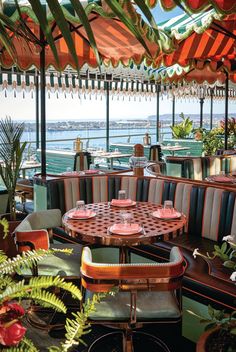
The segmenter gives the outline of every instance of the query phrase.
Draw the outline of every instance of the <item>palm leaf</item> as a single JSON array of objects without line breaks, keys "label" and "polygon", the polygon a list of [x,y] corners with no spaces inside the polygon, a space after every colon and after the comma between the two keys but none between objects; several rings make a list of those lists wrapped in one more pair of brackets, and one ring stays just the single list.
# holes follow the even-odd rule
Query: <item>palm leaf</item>
[{"label": "palm leaf", "polygon": [[152,56],[152,55],[142,35],[138,29],[129,17],[127,17],[127,15],[119,3],[113,0],[105,0],[105,1],[112,10],[115,15],[120,19],[133,34],[136,38],[142,45],[150,56],[151,58]]},{"label": "palm leaf", "polygon": [[87,15],[80,1],[75,0],[71,0],[71,2],[83,26],[86,32],[91,46],[95,54],[96,59],[98,64],[101,65],[101,61],[99,53],[97,47],[95,38],[93,32],[91,28],[90,23],[87,17]]},{"label": "palm leaf", "polygon": [[40,0],[29,0],[29,2],[40,24],[40,28],[41,28],[45,36],[56,61],[56,62],[59,67],[59,59],[58,55],[53,36],[51,30],[50,26],[47,20],[46,14],[41,4]]},{"label": "palm leaf", "polygon": [[71,55],[72,55],[75,65],[76,68],[79,74],[79,64],[77,55],[74,42],[71,35],[70,31],[68,27],[68,24],[66,20],[61,7],[57,0],[50,0],[49,2],[48,0],[48,5],[57,24],[65,40]]},{"label": "palm leaf", "polygon": [[154,18],[151,12],[148,7],[143,0],[133,0],[143,13],[149,22],[152,27],[153,30],[155,34],[157,41],[161,40],[160,39],[158,28],[158,27]]}]

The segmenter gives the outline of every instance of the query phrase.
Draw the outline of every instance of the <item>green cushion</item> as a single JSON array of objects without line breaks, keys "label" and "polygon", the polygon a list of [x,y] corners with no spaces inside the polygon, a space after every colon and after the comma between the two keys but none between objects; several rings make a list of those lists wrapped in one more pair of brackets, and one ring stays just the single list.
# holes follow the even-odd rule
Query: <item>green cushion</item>
[{"label": "green cushion", "polygon": [[[137,320],[139,321],[156,319],[167,318],[179,318],[181,314],[177,305],[176,300],[173,296],[171,292],[167,291],[159,292],[145,292],[139,291],[137,295]],[[102,300],[96,307],[96,311],[90,314],[90,319],[95,320],[102,320],[117,321],[129,320],[130,316],[130,292],[118,292],[113,296],[109,295]],[[87,292],[86,298],[91,298],[93,293]]]},{"label": "green cushion", "polygon": [[[58,253],[54,255],[50,255],[46,257],[38,263],[38,276],[54,276],[58,275],[63,277],[67,276],[68,277],[80,277],[80,272],[82,245],[69,244],[65,243],[66,244],[51,244],[50,248],[60,249],[65,248],[69,248],[69,249],[73,248],[73,252],[70,255],[62,253]],[[31,270],[25,269],[21,271],[22,275],[28,276],[32,274]]]}]

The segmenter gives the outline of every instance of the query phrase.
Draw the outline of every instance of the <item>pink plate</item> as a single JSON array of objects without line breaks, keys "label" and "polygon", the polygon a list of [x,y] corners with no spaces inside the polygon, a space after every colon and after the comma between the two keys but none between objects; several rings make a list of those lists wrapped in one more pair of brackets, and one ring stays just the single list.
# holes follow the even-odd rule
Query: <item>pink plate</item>
[{"label": "pink plate", "polygon": [[110,204],[115,207],[128,207],[136,205],[136,202],[129,199],[124,200],[112,199],[112,200]]},{"label": "pink plate", "polygon": [[212,176],[212,180],[218,182],[234,182],[235,180],[236,179],[231,176],[215,175],[217,176]]},{"label": "pink plate", "polygon": [[113,233],[111,234],[124,235],[131,235],[140,233],[143,229],[140,225],[136,223],[128,225],[126,224],[122,224],[118,223],[120,224],[115,224],[108,228],[109,232]]},{"label": "pink plate", "polygon": [[174,213],[170,213],[168,212],[167,214],[166,210],[162,209],[158,209],[157,211],[152,212],[152,214],[151,215],[156,218],[164,220],[172,220],[177,219],[181,217],[181,213],[177,211],[172,212]]},{"label": "pink plate", "polygon": [[97,174],[98,174],[102,171],[94,169],[90,169],[88,170],[84,170],[83,172],[88,175]]},{"label": "pink plate", "polygon": [[80,220],[84,220],[92,218],[96,216],[96,212],[94,212],[90,210],[87,210],[83,211],[71,211],[68,215],[69,218],[72,219]]}]

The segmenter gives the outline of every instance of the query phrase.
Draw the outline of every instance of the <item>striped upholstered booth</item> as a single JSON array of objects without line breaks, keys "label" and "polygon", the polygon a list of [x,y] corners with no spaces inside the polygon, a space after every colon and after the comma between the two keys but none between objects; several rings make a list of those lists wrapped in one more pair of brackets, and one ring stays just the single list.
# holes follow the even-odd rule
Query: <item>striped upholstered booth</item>
[{"label": "striped upholstered booth", "polygon": [[226,171],[225,168],[224,157],[218,156],[196,157],[174,157],[170,156],[172,157],[167,157],[166,162],[174,164],[181,164],[181,176],[185,178],[196,180],[203,180],[207,177],[211,175],[215,175],[220,173],[220,171]]},{"label": "striped upholstered booth", "polygon": [[192,254],[194,247],[204,251],[212,252],[214,244],[222,241],[223,236],[229,235],[236,236],[236,189],[211,183],[161,176],[157,178],[145,177],[123,176],[113,174],[104,176],[61,178],[44,181],[37,179],[37,183],[45,186],[47,190],[47,209],[59,208],[63,213],[75,206],[76,200],[83,199],[87,203],[107,201],[117,197],[119,189],[125,189],[129,198],[138,201],[147,201],[162,205],[165,200],[172,200],[177,210],[184,213],[188,220],[184,235],[174,240],[166,242],[159,242],[152,245],[132,248],[133,251],[152,258],[168,256],[172,246],[176,245],[182,248],[188,264],[184,279],[184,290],[191,296],[207,303],[212,302],[222,307],[236,307],[236,294],[234,285],[228,279],[230,274],[218,261],[207,261],[200,257],[194,260]]}]

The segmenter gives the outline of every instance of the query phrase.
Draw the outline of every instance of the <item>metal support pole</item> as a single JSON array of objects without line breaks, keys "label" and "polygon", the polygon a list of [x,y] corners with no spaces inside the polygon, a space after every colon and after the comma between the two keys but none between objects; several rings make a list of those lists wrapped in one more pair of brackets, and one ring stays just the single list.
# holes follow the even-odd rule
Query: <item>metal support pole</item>
[{"label": "metal support pole", "polygon": [[[45,88],[46,84],[45,73],[45,47],[43,44],[41,49],[40,56],[40,83],[41,99],[40,103],[41,111],[41,172],[42,176],[46,176],[46,105]],[[40,32],[40,40],[42,44],[44,41],[44,35],[41,29]]]},{"label": "metal support pole", "polygon": [[173,94],[172,107],[172,126],[176,125],[175,124],[175,97]]},{"label": "metal support pole", "polygon": [[109,111],[110,113],[109,108],[109,82],[106,82],[106,150],[108,153],[109,149],[109,126],[110,128],[109,123]]},{"label": "metal support pole", "polygon": [[36,71],[35,81],[36,91],[36,149],[40,148],[39,147],[39,82],[38,71]]},{"label": "metal support pole", "polygon": [[160,108],[160,85],[157,85],[156,88],[157,95],[156,112],[156,140],[158,143],[159,139],[159,133],[160,117],[160,110],[159,112]]},{"label": "metal support pole", "polygon": [[213,94],[213,89],[211,89],[210,98],[211,98],[210,101],[210,130],[212,129],[213,125],[213,96],[214,92]]},{"label": "metal support pole", "polygon": [[200,98],[200,128],[202,128],[203,122],[203,110],[204,98]]},{"label": "metal support pole", "polygon": [[225,72],[226,76],[225,85],[225,134],[224,138],[225,150],[229,149],[228,148],[228,93],[229,85],[228,72]]}]

